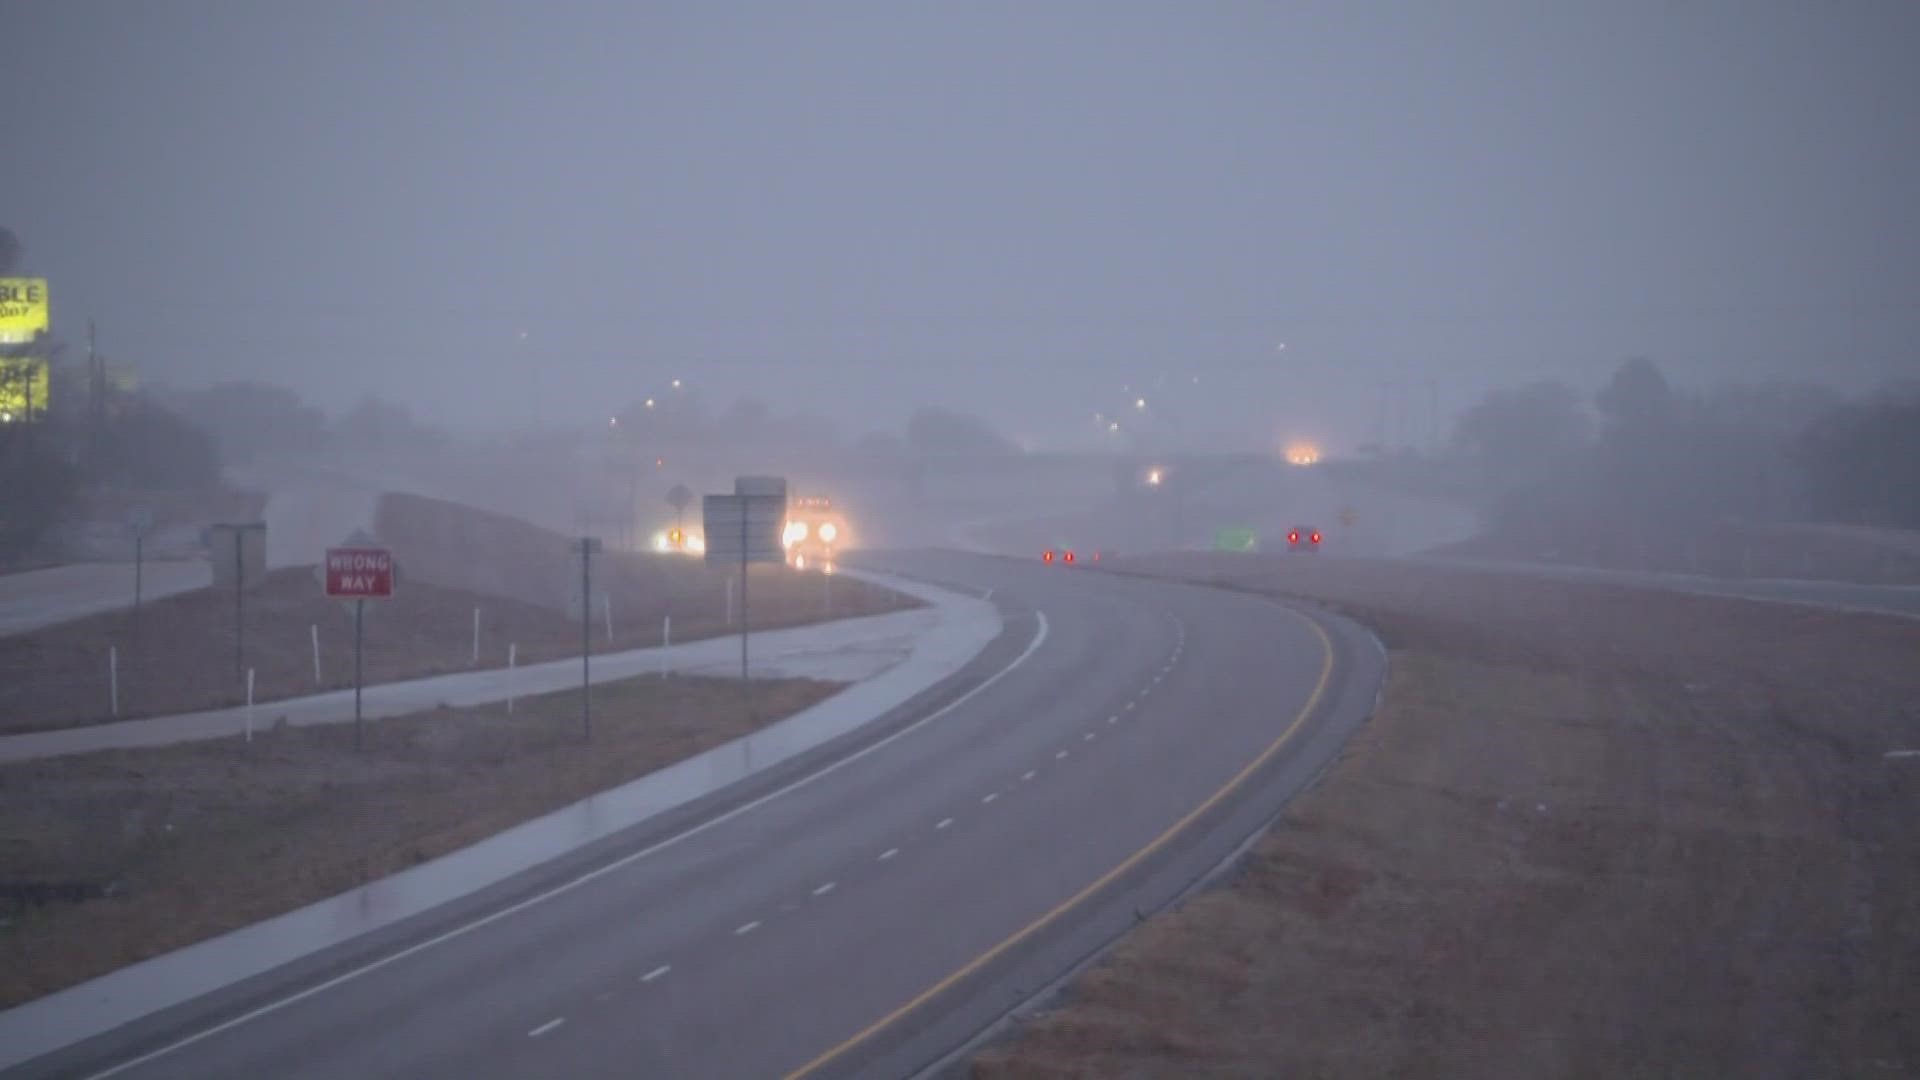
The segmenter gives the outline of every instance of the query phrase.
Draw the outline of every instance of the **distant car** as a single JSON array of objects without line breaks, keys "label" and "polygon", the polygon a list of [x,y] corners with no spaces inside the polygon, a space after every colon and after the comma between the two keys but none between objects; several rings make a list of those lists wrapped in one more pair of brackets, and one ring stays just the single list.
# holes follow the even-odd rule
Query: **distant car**
[{"label": "distant car", "polygon": [[1310,526],[1301,525],[1290,528],[1287,534],[1288,550],[1292,552],[1317,552],[1323,538],[1320,530]]}]

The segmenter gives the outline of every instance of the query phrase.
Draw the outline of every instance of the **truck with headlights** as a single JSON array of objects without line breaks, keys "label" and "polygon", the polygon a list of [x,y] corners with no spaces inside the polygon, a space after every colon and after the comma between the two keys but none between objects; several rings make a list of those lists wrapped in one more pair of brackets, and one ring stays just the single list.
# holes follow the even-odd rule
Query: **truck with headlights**
[{"label": "truck with headlights", "polygon": [[851,535],[846,515],[826,496],[805,496],[791,500],[782,537],[788,564],[797,569],[816,569],[832,573],[839,553],[850,547]]}]

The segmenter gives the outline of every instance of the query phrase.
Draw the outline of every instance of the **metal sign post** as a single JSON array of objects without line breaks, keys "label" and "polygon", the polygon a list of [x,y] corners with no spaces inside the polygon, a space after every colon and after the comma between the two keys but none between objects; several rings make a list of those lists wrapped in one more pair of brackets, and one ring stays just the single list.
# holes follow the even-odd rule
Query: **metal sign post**
[{"label": "metal sign post", "polygon": [[[389,549],[361,544],[353,547],[328,548],[323,566],[325,591],[329,598],[353,600],[354,628],[354,745],[357,752],[363,745],[363,669],[364,603],[367,598],[384,599],[393,596],[395,566]],[[354,540],[363,539],[357,533]]]},{"label": "metal sign post", "polygon": [[573,545],[581,557],[582,575],[581,607],[582,619],[582,701],[581,712],[584,738],[591,740],[590,692],[591,618],[590,560],[593,553],[601,549],[601,540],[590,537],[583,537]]},{"label": "metal sign post", "polygon": [[144,537],[151,531],[153,524],[152,510],[144,508],[137,508],[129,512],[128,524],[134,542],[135,564],[133,611],[138,616],[142,598],[143,554]]},{"label": "metal sign post", "polygon": [[749,684],[750,607],[748,578],[751,563],[785,563],[782,535],[786,523],[787,499],[785,480],[777,477],[742,477],[737,480],[735,495],[706,495],[703,500],[704,529],[707,538],[706,557],[709,565],[738,566],[740,575],[741,681],[744,687]]},{"label": "metal sign post", "polygon": [[[264,522],[245,522],[212,526],[211,535],[224,531],[230,532],[233,538],[233,551],[235,618],[235,660],[236,682],[243,682],[245,677],[244,620],[244,595],[246,586],[245,569],[247,561],[245,557],[246,539],[249,533],[258,533],[263,537],[261,561],[264,565],[264,537],[267,526]],[[215,575],[216,583],[219,575],[216,563]]]}]

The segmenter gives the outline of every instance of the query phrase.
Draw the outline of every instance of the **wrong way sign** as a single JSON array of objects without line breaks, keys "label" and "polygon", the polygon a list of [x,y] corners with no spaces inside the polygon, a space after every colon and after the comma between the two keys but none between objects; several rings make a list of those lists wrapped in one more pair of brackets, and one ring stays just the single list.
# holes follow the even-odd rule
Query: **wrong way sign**
[{"label": "wrong way sign", "polygon": [[392,554],[389,549],[378,547],[338,547],[327,549],[324,564],[326,595],[330,598],[348,599],[389,598],[393,595],[394,579]]}]

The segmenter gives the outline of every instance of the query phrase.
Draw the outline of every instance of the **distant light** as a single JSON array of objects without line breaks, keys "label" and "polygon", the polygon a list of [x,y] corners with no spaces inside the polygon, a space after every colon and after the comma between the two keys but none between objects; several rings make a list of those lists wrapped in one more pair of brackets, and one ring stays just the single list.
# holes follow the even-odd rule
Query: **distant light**
[{"label": "distant light", "polygon": [[651,409],[655,407],[656,403],[654,398],[647,398],[644,403],[645,408]]},{"label": "distant light", "polygon": [[1069,564],[1075,563],[1075,553],[1069,549],[1064,555],[1064,561]]},{"label": "distant light", "polygon": [[617,417],[609,417],[609,426],[617,426]]},{"label": "distant light", "polygon": [[1299,541],[1299,534],[1297,530],[1288,532],[1288,542],[1292,544],[1297,544]]},{"label": "distant light", "polygon": [[1163,479],[1163,471],[1158,468],[1154,468],[1148,471],[1146,481],[1149,486],[1161,486]]},{"label": "distant light", "polygon": [[1142,397],[1137,399],[1136,398],[1135,406],[1136,410],[1144,410],[1146,407],[1146,399]]},{"label": "distant light", "polygon": [[13,419],[13,414],[10,412],[0,412],[0,423],[11,423]]},{"label": "distant light", "polygon": [[1054,552],[1050,549],[1043,552],[1043,563],[1052,563],[1054,560]]},{"label": "distant light", "polygon": [[664,457],[656,457],[656,468],[664,468]]},{"label": "distant light", "polygon": [[1311,543],[1318,545],[1322,539],[1321,535],[1318,531],[1314,531],[1310,536]]},{"label": "distant light", "polygon": [[830,544],[837,539],[838,532],[837,527],[834,523],[829,521],[821,524],[818,529],[819,538],[824,542]]},{"label": "distant light", "polygon": [[679,389],[682,387],[682,380],[678,378],[674,378],[671,383],[672,388]]},{"label": "distant light", "polygon": [[1119,422],[1115,421],[1108,424],[1108,431],[1112,433],[1117,433],[1120,429]]},{"label": "distant light", "polygon": [[1280,352],[1285,351],[1286,347],[1286,343],[1282,342],[1277,344],[1276,348],[1276,352]]}]

